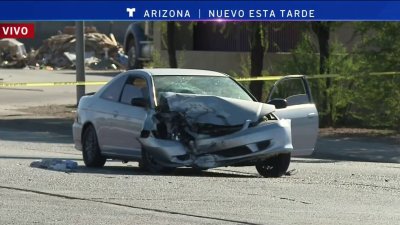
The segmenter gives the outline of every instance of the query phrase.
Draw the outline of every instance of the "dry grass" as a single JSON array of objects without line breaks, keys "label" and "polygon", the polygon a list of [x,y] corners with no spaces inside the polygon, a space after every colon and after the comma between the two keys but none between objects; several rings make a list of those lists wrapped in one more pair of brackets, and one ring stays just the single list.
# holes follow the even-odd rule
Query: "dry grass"
[{"label": "dry grass", "polygon": [[20,109],[19,110],[19,111],[27,113],[30,115],[37,117],[37,116],[44,117],[66,118],[70,118],[72,119],[75,117],[76,107],[75,105],[46,105],[42,106],[37,106]]}]

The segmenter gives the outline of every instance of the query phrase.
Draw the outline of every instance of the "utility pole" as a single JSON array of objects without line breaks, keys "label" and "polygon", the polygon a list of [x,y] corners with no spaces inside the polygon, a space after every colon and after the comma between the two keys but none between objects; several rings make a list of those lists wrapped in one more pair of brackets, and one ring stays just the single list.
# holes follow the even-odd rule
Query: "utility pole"
[{"label": "utility pole", "polygon": [[[76,46],[76,59],[75,63],[76,67],[76,81],[79,82],[84,82],[85,80],[85,73],[84,56],[85,52],[84,33],[84,22],[82,21],[78,21],[80,22],[75,22],[75,26]],[[76,86],[77,94],[77,105],[78,105],[80,98],[85,95],[85,85],[78,85]]]}]

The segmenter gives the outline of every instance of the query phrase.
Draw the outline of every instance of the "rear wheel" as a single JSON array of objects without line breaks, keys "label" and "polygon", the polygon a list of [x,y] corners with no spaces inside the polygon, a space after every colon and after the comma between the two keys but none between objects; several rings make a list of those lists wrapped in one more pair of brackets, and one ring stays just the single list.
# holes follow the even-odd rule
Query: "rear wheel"
[{"label": "rear wheel", "polygon": [[174,171],[176,169],[173,167],[167,167],[160,165],[148,151],[144,148],[142,148],[142,160],[139,165],[140,165],[141,168],[153,173],[170,173]]},{"label": "rear wheel", "polygon": [[263,176],[264,177],[280,177],[285,174],[290,164],[291,156],[290,152],[286,154],[280,154],[276,156],[260,161],[256,164],[256,168],[259,174]]},{"label": "rear wheel", "polygon": [[98,144],[97,137],[94,127],[90,125],[84,131],[82,144],[83,150],[82,149],[83,160],[86,166],[89,167],[103,167],[106,161],[105,157],[101,155],[100,149]]}]

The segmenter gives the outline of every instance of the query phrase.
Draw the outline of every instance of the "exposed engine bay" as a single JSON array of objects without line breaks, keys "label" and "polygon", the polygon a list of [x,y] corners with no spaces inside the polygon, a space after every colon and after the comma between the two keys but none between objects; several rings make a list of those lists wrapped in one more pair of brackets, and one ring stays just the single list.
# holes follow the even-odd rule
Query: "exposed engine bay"
[{"label": "exposed engine bay", "polygon": [[198,139],[210,137],[214,137],[226,135],[246,128],[255,126],[261,122],[271,120],[278,120],[271,112],[274,110],[274,107],[269,105],[235,99],[231,99],[214,96],[182,94],[167,92],[160,95],[160,100],[158,112],[155,116],[159,123],[157,123],[157,133],[156,137],[165,139],[169,139],[186,142],[189,139]]}]

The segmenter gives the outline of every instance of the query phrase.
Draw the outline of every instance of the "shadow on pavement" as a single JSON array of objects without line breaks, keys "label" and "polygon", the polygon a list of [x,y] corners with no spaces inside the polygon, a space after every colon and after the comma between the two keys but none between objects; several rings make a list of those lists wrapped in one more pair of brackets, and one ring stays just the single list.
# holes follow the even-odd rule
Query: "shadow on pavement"
[{"label": "shadow on pavement", "polygon": [[72,138],[72,126],[73,122],[71,119],[55,118],[17,118],[15,119],[0,119],[0,140],[16,141],[27,142],[34,142],[57,143],[73,143]]},{"label": "shadow on pavement", "polygon": [[293,158],[292,157],[291,162],[298,163],[310,163],[314,164],[325,163],[335,163],[341,161],[339,160],[323,159],[316,159],[310,160],[310,159],[315,157],[312,156],[310,157],[303,157],[306,159],[297,158]]},{"label": "shadow on pavement", "polygon": [[389,163],[400,163],[400,146],[396,144],[391,143],[376,139],[366,138],[351,138],[347,137],[335,138],[322,137],[324,138],[319,138],[316,145],[316,149],[313,154],[310,158],[321,159],[348,161],[376,162]]},{"label": "shadow on pavement", "polygon": [[[215,168],[211,170],[205,171],[200,171],[195,169],[189,168],[178,168],[173,172],[169,174],[154,174],[144,171],[137,166],[127,165],[123,166],[121,161],[121,166],[107,166],[107,164],[102,168],[90,168],[83,166],[83,162],[81,158],[81,153],[77,152],[75,157],[42,157],[20,156],[0,156],[0,159],[13,159],[32,160],[36,160],[36,161],[45,159],[54,160],[66,160],[79,161],[80,166],[75,170],[71,172],[75,173],[79,173],[111,175],[142,175],[165,176],[185,176],[208,177],[235,177],[250,178],[254,178],[261,177],[255,172],[253,173],[234,170],[233,167],[227,167]],[[293,158],[291,162],[294,163],[334,163],[341,162],[337,160],[315,159],[307,159]],[[49,170],[45,168],[38,168],[41,169]]]},{"label": "shadow on pavement", "polygon": [[[89,168],[83,165],[83,162],[79,159],[74,158],[70,157],[42,157],[44,158],[36,157],[14,156],[1,156],[0,159],[29,159],[37,161],[42,159],[51,160],[67,160],[78,161],[80,165],[76,169],[64,171],[57,171],[58,172],[64,172],[88,174],[114,175],[139,176],[171,176],[194,177],[216,177],[239,178],[256,178],[261,177],[255,173],[249,173],[225,169],[214,169],[207,171],[200,171],[195,169],[189,168],[178,168],[171,173],[162,174],[152,173],[143,170],[137,166],[127,165],[115,166],[117,165],[106,165],[102,168]],[[32,168],[55,171],[47,168],[42,168],[35,166],[30,165]],[[105,177],[108,178],[115,178],[113,177]]]},{"label": "shadow on pavement", "polygon": [[160,174],[152,173],[145,171],[138,167],[130,166],[107,166],[107,165],[103,168],[88,168],[84,166],[80,166],[72,173],[85,173],[92,174],[115,175],[122,175],[145,176],[171,176],[194,177],[216,177],[239,178],[256,178],[260,177],[256,174],[236,172],[237,171],[226,171],[213,169],[213,171],[200,171],[190,168],[177,168],[174,172],[165,174]]}]

